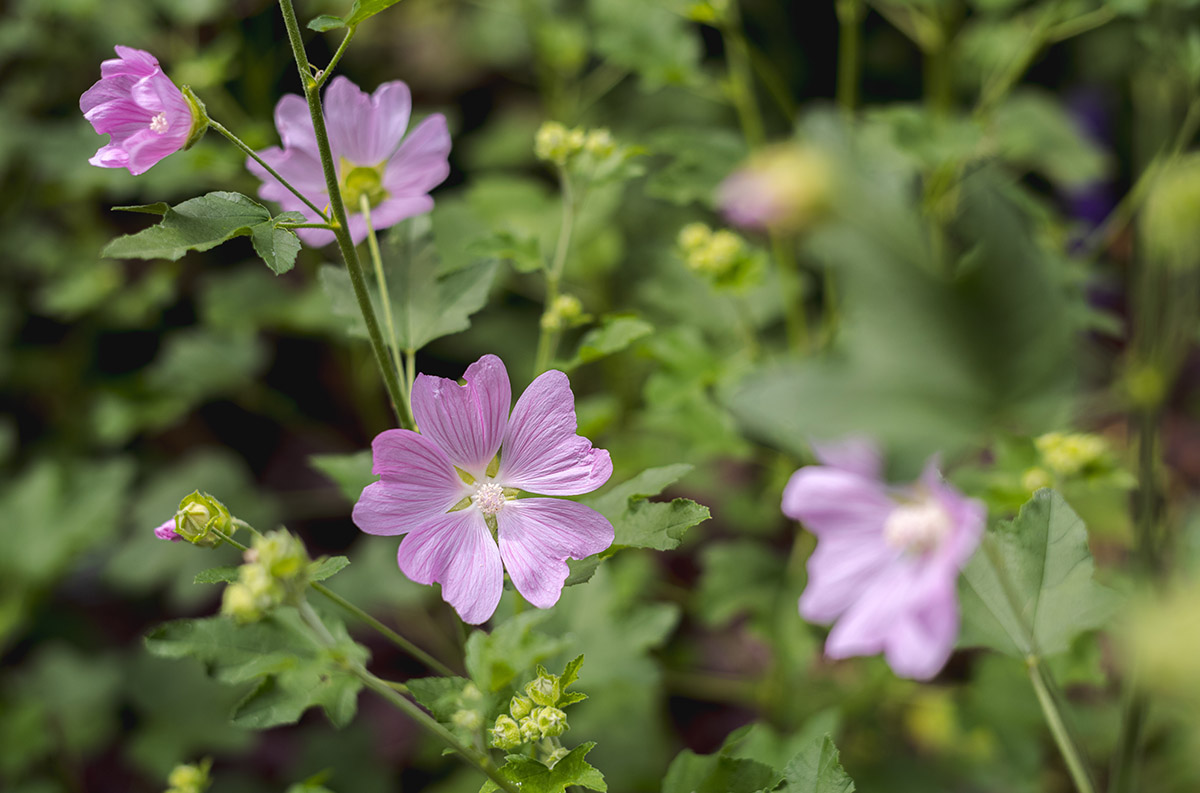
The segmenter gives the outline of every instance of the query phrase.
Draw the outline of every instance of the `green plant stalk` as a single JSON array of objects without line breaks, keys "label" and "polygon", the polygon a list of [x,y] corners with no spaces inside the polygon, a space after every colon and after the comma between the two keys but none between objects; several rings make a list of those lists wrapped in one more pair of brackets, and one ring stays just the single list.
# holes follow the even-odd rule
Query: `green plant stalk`
[{"label": "green plant stalk", "polygon": [[[465,745],[448,729],[414,703],[408,700],[395,690],[389,682],[375,676],[359,663],[348,661],[343,664],[345,669],[356,676],[366,686],[394,705],[415,721],[418,725],[438,738],[484,774],[506,793],[519,793],[519,789],[501,775],[490,757]],[[299,612],[303,620],[325,646],[332,647],[336,645],[336,641],[307,602],[302,601],[299,606]]]},{"label": "green plant stalk", "polygon": [[316,75],[315,80],[317,89],[321,88],[328,80],[337,65],[341,59],[356,31],[357,26],[352,26],[347,29],[347,33],[343,38],[328,65]]},{"label": "green plant stalk", "polygon": [[[374,629],[402,650],[423,663],[429,668],[445,676],[453,676],[457,674],[445,664],[391,629],[362,609],[318,582],[310,582],[309,586]],[[226,543],[244,552],[250,550],[247,546],[219,531],[213,530]],[[234,519],[237,525],[259,535],[256,529],[243,521]]]},{"label": "green plant stalk", "polygon": [[1078,793],[1095,793],[1096,789],[1081,755],[1066,726],[1059,708],[1049,688],[1048,673],[1035,654],[1025,659],[1030,679],[1053,737],[1063,757],[1073,782]]},{"label": "green plant stalk", "polygon": [[311,67],[304,49],[300,28],[291,0],[278,0],[312,120],[324,176],[329,194],[334,234],[348,271],[352,285],[385,386],[394,411],[401,426],[410,427],[412,423],[407,404],[401,391],[397,372],[390,359],[370,298],[355,247],[349,233],[347,215],[338,181],[320,101],[318,85],[311,72]]},{"label": "green plant stalk", "polygon": [[854,114],[858,104],[861,75],[861,54],[862,26],[865,15],[862,0],[838,0],[836,8],[839,24],[838,67],[836,97],[839,108],[849,116]]},{"label": "green plant stalk", "polygon": [[288,229],[292,230],[299,229],[312,229],[333,230],[333,226],[327,223],[293,223],[284,222],[276,224],[278,228]]},{"label": "green plant stalk", "polygon": [[546,273],[545,279],[546,283],[544,307],[542,319],[539,323],[539,335],[536,355],[534,376],[536,377],[547,370],[557,346],[559,330],[549,327],[545,319],[550,316],[559,294],[560,284],[569,251],[577,205],[570,177],[565,168],[560,165],[559,170],[562,200],[562,213],[559,236],[556,245],[554,257]]},{"label": "green plant stalk", "polygon": [[[244,153],[264,168],[268,173],[312,210],[328,224],[330,218],[307,197],[285,179],[271,166],[262,159],[259,155],[232,132],[205,114],[209,126],[225,137]],[[292,226],[293,228],[306,226]],[[324,228],[326,226],[316,226]]]},{"label": "green plant stalk", "polygon": [[[369,198],[364,194],[360,196],[360,211],[366,224],[368,234],[367,238],[368,246],[380,295],[386,328],[396,372],[403,372],[404,368],[399,349],[388,287],[377,237],[371,218]],[[411,395],[409,387],[404,389],[405,408],[411,418]],[[405,428],[414,429],[414,425],[411,421]],[[402,381],[400,385],[404,386],[406,382]]]}]

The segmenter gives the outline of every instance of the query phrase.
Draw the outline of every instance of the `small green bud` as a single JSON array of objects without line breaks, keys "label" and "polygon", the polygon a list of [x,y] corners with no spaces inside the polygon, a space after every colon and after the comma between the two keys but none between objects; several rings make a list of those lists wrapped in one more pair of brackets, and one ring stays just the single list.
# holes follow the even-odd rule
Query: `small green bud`
[{"label": "small green bud", "polygon": [[544,737],[553,737],[561,735],[569,728],[564,711],[554,707],[542,707],[534,711],[531,717],[536,720],[539,729]]},{"label": "small green bud", "polygon": [[532,742],[538,740],[542,737],[540,730],[535,720],[531,716],[527,716],[519,720],[520,735],[523,743]]},{"label": "small green bud", "polygon": [[479,729],[483,723],[482,717],[478,711],[473,709],[460,709],[450,716],[452,725],[458,728],[473,732]]},{"label": "small green bud", "polygon": [[177,765],[170,773],[168,777],[169,788],[167,793],[201,793],[211,785],[209,774],[212,760],[206,759],[197,764],[185,764]]},{"label": "small green bud", "polygon": [[559,330],[579,324],[587,319],[583,311],[582,304],[578,297],[568,294],[562,294],[557,296],[551,305],[542,316],[540,325],[548,330]]},{"label": "small green bud", "polygon": [[513,718],[503,714],[497,717],[495,724],[490,730],[491,746],[503,750],[510,750],[516,748],[524,742],[522,729]]},{"label": "small green bud", "polygon": [[569,750],[561,746],[553,749],[546,757],[544,762],[547,767],[552,769],[558,762],[569,754]]},{"label": "small green bud", "polygon": [[230,513],[224,505],[212,496],[195,491],[183,499],[176,514],[175,525],[176,533],[194,544],[209,547],[215,547],[223,541],[213,531],[219,531],[227,536],[232,535],[235,529]]},{"label": "small green bud", "polygon": [[460,697],[461,702],[480,702],[483,698],[482,693],[474,683],[467,683],[462,690]]},{"label": "small green bud", "polygon": [[712,236],[712,230],[706,224],[695,222],[684,226],[680,231],[677,238],[678,244],[682,251],[687,255],[706,247]]},{"label": "small green bud", "polygon": [[259,600],[249,586],[240,582],[233,582],[226,586],[222,598],[221,613],[232,618],[242,624],[259,621],[264,615],[263,611],[259,606]]},{"label": "small green bud", "polygon": [[606,158],[616,152],[616,143],[609,130],[601,128],[589,131],[584,138],[583,149],[589,154],[598,159]]},{"label": "small green bud", "polygon": [[540,673],[537,678],[524,686],[526,694],[537,705],[552,707],[556,705],[560,694],[559,677]]},{"label": "small green bud", "polygon": [[1043,488],[1047,488],[1053,486],[1053,480],[1050,474],[1045,469],[1038,467],[1034,467],[1025,471],[1022,476],[1021,483],[1022,488],[1027,491],[1033,492]]},{"label": "small green bud", "polygon": [[1101,436],[1081,433],[1067,433],[1051,432],[1035,439],[1035,445],[1047,468],[1061,476],[1073,476],[1102,461],[1107,453],[1107,444]]},{"label": "small green bud", "polygon": [[534,703],[529,698],[519,695],[515,695],[512,699],[510,705],[510,713],[514,719],[521,719],[529,715],[532,711],[534,707]]},{"label": "small green bud", "polygon": [[537,157],[542,160],[551,162],[560,166],[564,166],[570,158],[582,149],[584,141],[584,133],[578,128],[569,130],[561,123],[552,121],[543,123],[536,133],[534,150]]},{"label": "small green bud", "polygon": [[247,562],[256,562],[273,578],[289,582],[303,576],[310,562],[306,549],[298,539],[285,530],[275,530],[254,538],[251,549],[246,554]]}]

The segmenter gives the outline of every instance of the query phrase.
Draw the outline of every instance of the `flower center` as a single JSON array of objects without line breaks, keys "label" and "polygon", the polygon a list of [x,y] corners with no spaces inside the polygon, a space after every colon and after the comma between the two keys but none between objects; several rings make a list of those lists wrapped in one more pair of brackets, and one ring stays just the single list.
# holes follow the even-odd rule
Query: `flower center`
[{"label": "flower center", "polygon": [[886,542],[893,547],[918,553],[924,553],[937,547],[951,533],[952,523],[950,517],[942,507],[931,498],[917,502],[898,505],[889,515],[883,527],[883,535]]},{"label": "flower center", "polygon": [[495,515],[504,505],[507,500],[502,486],[495,483],[486,483],[479,486],[472,498],[472,502],[486,515]]},{"label": "flower center", "polygon": [[347,207],[351,211],[357,211],[360,206],[362,198],[366,196],[369,206],[374,207],[383,202],[389,195],[382,185],[382,178],[381,167],[359,166],[349,167],[350,163],[343,159],[342,166],[343,177],[341,185],[343,194]]},{"label": "flower center", "polygon": [[160,135],[161,135],[167,132],[169,128],[169,124],[165,112],[161,112],[153,117],[150,122],[149,127],[152,131]]}]

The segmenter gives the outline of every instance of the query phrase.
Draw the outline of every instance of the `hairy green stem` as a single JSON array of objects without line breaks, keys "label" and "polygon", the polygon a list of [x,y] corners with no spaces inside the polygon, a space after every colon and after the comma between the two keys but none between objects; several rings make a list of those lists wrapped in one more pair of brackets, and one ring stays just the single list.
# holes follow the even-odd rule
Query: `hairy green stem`
[{"label": "hairy green stem", "polygon": [[839,108],[848,115],[853,115],[858,105],[858,95],[861,76],[861,52],[862,26],[865,15],[863,0],[837,0],[836,10],[839,21],[838,67],[836,97]]},{"label": "hairy green stem", "polygon": [[278,228],[291,229],[291,230],[300,229],[313,229],[332,230],[334,227],[327,223],[293,223],[284,222],[276,224]]},{"label": "hairy green stem", "polygon": [[348,28],[346,33],[328,65],[316,75],[315,82],[318,89],[326,83],[345,52],[356,31],[357,27],[353,26]]},{"label": "hairy green stem", "polygon": [[[489,756],[463,744],[452,732],[414,703],[405,698],[393,688],[393,684],[374,675],[361,664],[355,661],[344,661],[344,668],[359,679],[363,684],[397,707],[424,729],[442,741],[485,775],[507,793],[519,793],[518,788],[499,774],[495,764]],[[325,646],[332,647],[337,643],[309,603],[301,601],[299,611],[303,620]]]},{"label": "hairy green stem", "polygon": [[[360,196],[360,211],[366,224],[368,234],[367,239],[369,252],[372,262],[382,304],[385,324],[388,332],[388,338],[396,371],[403,372],[404,366],[400,354],[388,287],[377,237],[371,218],[371,208],[369,198],[364,194]],[[411,417],[411,394],[407,387],[404,391],[404,406]],[[407,428],[413,428],[411,420]],[[402,379],[401,386],[405,385]]]},{"label": "hairy green stem", "polygon": [[1025,659],[1030,679],[1053,737],[1064,759],[1070,775],[1078,793],[1095,793],[1096,789],[1082,756],[1065,723],[1059,707],[1050,690],[1049,672],[1034,654]]},{"label": "hairy green stem", "polygon": [[552,315],[559,293],[560,284],[569,251],[577,205],[570,177],[564,167],[559,167],[562,201],[562,213],[559,236],[556,245],[554,257],[545,275],[546,285],[543,314],[539,326],[539,335],[535,363],[534,377],[546,371],[549,366],[557,345],[560,330],[548,320]]},{"label": "hairy green stem", "polygon": [[[225,137],[244,153],[260,165],[283,186],[297,197],[327,223],[331,220],[324,211],[316,206],[313,202],[285,179],[271,166],[262,159],[259,155],[232,132],[205,114],[209,126]],[[291,227],[308,227],[299,225]]]},{"label": "hairy green stem", "polygon": [[412,422],[404,396],[401,391],[397,372],[390,359],[370,297],[355,246],[349,232],[347,215],[330,146],[319,95],[319,86],[314,78],[304,47],[292,0],[278,0],[312,120],[326,185],[329,193],[333,230],[351,280],[352,285],[387,392],[400,426],[411,428]]}]

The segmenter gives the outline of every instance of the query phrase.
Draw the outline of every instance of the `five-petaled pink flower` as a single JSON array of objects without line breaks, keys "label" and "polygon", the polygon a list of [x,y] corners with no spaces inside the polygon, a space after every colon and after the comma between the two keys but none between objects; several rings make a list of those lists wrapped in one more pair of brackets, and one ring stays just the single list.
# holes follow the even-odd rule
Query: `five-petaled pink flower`
[{"label": "five-petaled pink flower", "polygon": [[[349,230],[356,245],[367,237],[367,228],[359,204],[364,196],[369,204],[372,227],[382,229],[433,209],[433,200],[427,193],[449,175],[448,157],[451,143],[444,115],[434,113],[423,121],[405,138],[411,114],[411,95],[405,83],[398,81],[383,83],[370,97],[344,76],[334,78],[324,93],[324,107],[330,148],[348,215]],[[284,146],[258,152],[282,177],[319,207],[329,206],[329,198],[310,112],[304,98],[288,93],[276,104],[275,122]],[[252,159],[246,161],[247,168],[263,182],[258,196],[280,203],[285,210],[300,212],[313,223],[321,221],[311,209]],[[334,241],[334,233],[321,229],[301,229],[297,232],[307,244],[318,247]]]},{"label": "five-petaled pink flower", "polygon": [[502,595],[504,567],[518,592],[537,608],[548,608],[557,602],[568,573],[567,558],[581,559],[610,547],[615,532],[608,520],[590,507],[565,499],[516,497],[523,491],[550,496],[581,495],[606,483],[613,470],[609,454],[578,435],[573,396],[566,375],[552,369],[533,381],[510,412],[511,389],[504,363],[495,355],[486,355],[466,369],[464,386],[443,378],[420,375],[413,386],[411,406],[421,433],[397,429],[383,432],[373,442],[374,473],[382,478],[365,488],[353,511],[353,521],[365,532],[380,535],[406,535],[399,548],[398,566],[410,579],[423,584],[441,583],[443,597],[467,623],[478,624],[492,616]]},{"label": "five-petaled pink flower", "polygon": [[80,97],[80,108],[97,133],[111,135],[110,143],[100,148],[88,162],[96,166],[110,168],[126,168],[134,175],[139,175],[167,156],[185,147],[195,124],[206,123],[194,117],[192,108],[182,93],[162,71],[156,58],[146,51],[116,45],[117,59],[106,60],[101,65],[102,78]]},{"label": "five-petaled pink flower", "polygon": [[794,474],[783,492],[783,513],[804,523],[818,538],[818,544],[808,563],[809,581],[799,603],[801,614],[810,621],[834,624],[824,650],[831,659],[883,652],[891,668],[902,677],[931,679],[950,657],[960,626],[955,584],[960,571],[979,544],[986,516],[986,507],[946,485],[931,460],[918,483],[902,488],[888,487],[882,479],[882,461],[878,450],[869,442],[857,440],[814,449],[825,465],[804,467]]}]

